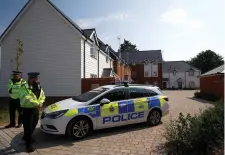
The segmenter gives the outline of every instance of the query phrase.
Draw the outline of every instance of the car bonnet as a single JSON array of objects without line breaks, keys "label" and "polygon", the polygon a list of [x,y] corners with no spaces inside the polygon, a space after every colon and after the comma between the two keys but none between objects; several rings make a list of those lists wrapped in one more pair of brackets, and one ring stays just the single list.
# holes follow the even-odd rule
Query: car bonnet
[{"label": "car bonnet", "polygon": [[44,110],[45,113],[49,113],[58,111],[63,110],[69,109],[82,107],[85,106],[85,102],[79,102],[75,101],[71,98],[67,99],[57,102],[46,107]]}]

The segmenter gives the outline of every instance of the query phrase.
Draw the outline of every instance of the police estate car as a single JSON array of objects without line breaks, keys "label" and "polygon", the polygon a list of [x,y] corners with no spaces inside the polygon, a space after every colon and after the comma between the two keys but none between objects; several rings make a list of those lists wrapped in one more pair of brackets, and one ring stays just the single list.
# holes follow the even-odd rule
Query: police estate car
[{"label": "police estate car", "polygon": [[137,123],[145,122],[149,125],[157,125],[161,122],[161,117],[165,116],[169,111],[168,97],[163,95],[163,94],[159,88],[155,86],[143,85],[105,85],[107,86],[102,86],[87,92],[75,97],[60,101],[47,107],[43,112],[41,118],[41,130],[47,133],[54,134],[66,134],[73,137],[78,139],[86,137],[92,130],[107,128]]}]

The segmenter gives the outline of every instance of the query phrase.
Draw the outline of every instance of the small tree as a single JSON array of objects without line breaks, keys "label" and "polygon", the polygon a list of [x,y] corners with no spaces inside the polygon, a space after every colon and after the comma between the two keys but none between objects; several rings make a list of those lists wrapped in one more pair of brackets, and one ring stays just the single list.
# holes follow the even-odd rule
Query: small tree
[{"label": "small tree", "polygon": [[130,52],[137,51],[138,50],[135,44],[133,44],[129,41],[124,39],[124,41],[120,46],[119,51],[122,52]]},{"label": "small tree", "polygon": [[19,39],[17,39],[17,50],[15,59],[16,63],[16,71],[19,71],[22,64],[21,59],[22,54],[24,53],[23,46],[23,42]]}]

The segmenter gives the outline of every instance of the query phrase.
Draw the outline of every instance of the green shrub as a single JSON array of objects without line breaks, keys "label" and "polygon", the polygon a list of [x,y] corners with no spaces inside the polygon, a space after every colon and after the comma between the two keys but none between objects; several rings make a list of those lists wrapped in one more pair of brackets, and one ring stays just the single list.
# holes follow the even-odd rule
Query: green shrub
[{"label": "green shrub", "polygon": [[165,137],[167,141],[166,144],[169,154],[180,155],[203,155],[216,154],[215,152],[221,151],[223,145],[224,137],[224,103],[220,102],[215,105],[215,107],[208,109],[204,111],[198,117],[197,115],[193,116],[189,114],[185,117],[181,112],[178,119],[178,120],[173,121],[168,125],[166,130]]}]

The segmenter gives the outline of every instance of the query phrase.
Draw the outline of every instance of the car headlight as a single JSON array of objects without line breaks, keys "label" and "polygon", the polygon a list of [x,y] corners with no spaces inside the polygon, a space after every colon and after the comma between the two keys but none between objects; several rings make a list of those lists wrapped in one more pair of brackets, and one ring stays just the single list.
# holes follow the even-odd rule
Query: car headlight
[{"label": "car headlight", "polygon": [[64,115],[68,110],[67,108],[67,110],[63,110],[50,113],[46,114],[45,113],[45,117],[49,118],[54,119],[58,118]]}]

